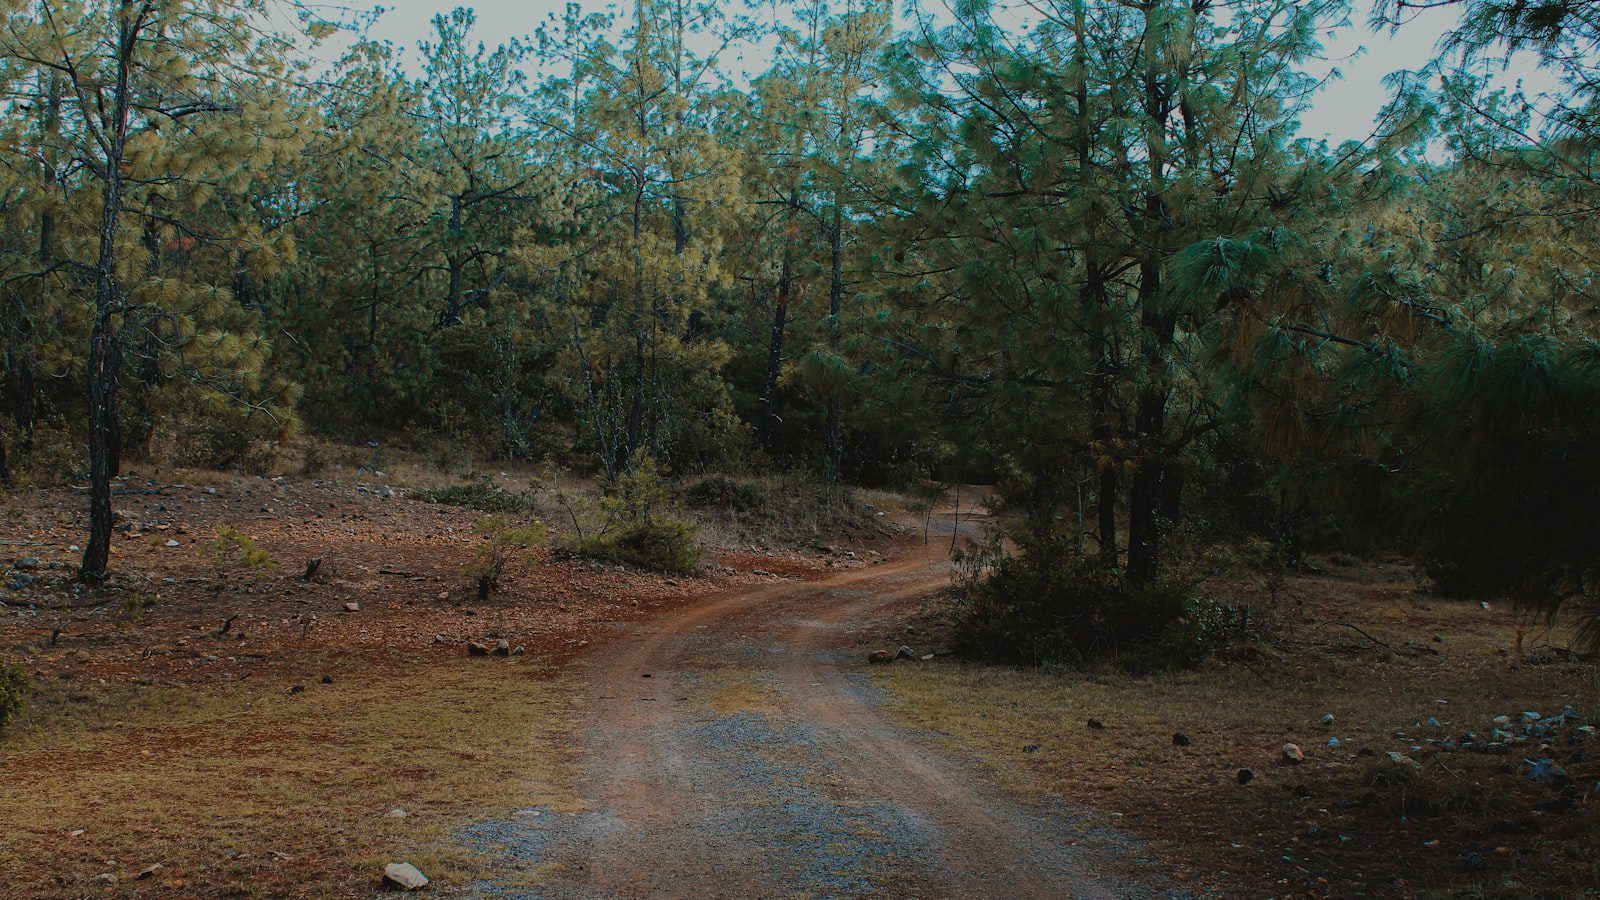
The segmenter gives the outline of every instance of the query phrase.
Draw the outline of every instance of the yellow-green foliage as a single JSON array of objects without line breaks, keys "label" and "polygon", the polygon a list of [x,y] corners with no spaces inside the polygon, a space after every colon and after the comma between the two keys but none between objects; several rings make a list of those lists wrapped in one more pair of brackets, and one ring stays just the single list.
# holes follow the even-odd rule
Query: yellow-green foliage
[{"label": "yellow-green foliage", "polygon": [[158,598],[154,595],[136,592],[128,595],[124,602],[123,611],[124,617],[130,621],[136,621],[142,618],[145,612],[158,603]]},{"label": "yellow-green foliage", "polygon": [[258,546],[255,541],[232,527],[223,527],[216,532],[216,538],[205,545],[219,569],[234,561],[248,568],[270,569],[274,564],[268,552]]},{"label": "yellow-green foliage", "polygon": [[528,550],[544,543],[546,536],[546,527],[537,520],[519,521],[503,514],[494,514],[483,518],[474,524],[474,531],[487,539],[476,549],[474,561],[465,567],[465,573],[473,578],[480,598],[485,599],[498,590],[500,580],[509,564]]},{"label": "yellow-green foliage", "polygon": [[3,728],[20,713],[26,701],[26,696],[31,684],[27,671],[22,667],[0,662],[0,728]]}]

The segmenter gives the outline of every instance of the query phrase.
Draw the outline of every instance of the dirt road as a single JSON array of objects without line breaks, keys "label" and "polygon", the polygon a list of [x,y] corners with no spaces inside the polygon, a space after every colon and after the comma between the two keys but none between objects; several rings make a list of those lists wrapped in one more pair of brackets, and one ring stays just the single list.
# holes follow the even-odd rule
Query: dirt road
[{"label": "dirt road", "polygon": [[881,634],[898,606],[939,589],[950,577],[943,553],[918,549],[822,581],[777,583],[693,603],[662,620],[632,626],[584,665],[592,721],[580,739],[590,771],[588,811],[570,815],[534,808],[469,828],[457,840],[497,861],[499,875],[468,888],[476,896],[553,897],[993,896],[998,897],[1165,895],[1158,876],[1127,876],[1140,869],[1132,843],[1071,814],[1007,800],[967,766],[935,750],[933,736],[910,733],[886,721],[866,672],[864,634]]}]

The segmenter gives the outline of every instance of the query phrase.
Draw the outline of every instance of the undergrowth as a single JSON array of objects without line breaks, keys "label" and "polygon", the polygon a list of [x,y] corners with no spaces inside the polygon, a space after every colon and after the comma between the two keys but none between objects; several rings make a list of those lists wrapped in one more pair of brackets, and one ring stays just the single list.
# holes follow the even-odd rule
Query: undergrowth
[{"label": "undergrowth", "polygon": [[1130,580],[1120,570],[1109,568],[1095,557],[1080,555],[1072,535],[1061,528],[1024,528],[1013,536],[1018,552],[1006,553],[997,534],[987,545],[961,555],[963,574],[962,607],[956,649],[966,655],[1027,665],[1060,664],[1082,667],[1106,662],[1133,671],[1193,667],[1232,639],[1246,619],[1237,609],[1198,595],[1199,577],[1191,571],[1174,572],[1143,583]]},{"label": "undergrowth", "polygon": [[533,499],[525,493],[508,491],[485,481],[476,481],[465,484],[452,485],[411,493],[412,498],[421,501],[469,508],[491,513],[516,514],[526,514],[534,511]]},{"label": "undergrowth", "polygon": [[31,682],[27,671],[20,666],[0,662],[0,729],[2,729],[20,713],[26,702],[26,696],[31,686]]}]

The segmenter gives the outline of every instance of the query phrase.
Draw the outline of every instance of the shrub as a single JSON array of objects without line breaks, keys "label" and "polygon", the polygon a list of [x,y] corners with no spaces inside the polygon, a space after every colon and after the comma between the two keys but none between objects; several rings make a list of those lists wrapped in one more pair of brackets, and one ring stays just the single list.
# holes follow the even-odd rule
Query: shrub
[{"label": "shrub", "polygon": [[967,574],[957,649],[976,656],[1033,665],[1052,663],[1084,665],[1107,660],[1133,670],[1188,667],[1199,663],[1221,643],[1234,619],[1227,607],[1196,598],[1197,579],[1187,574],[1167,575],[1145,584],[1128,581],[1121,571],[1104,567],[1096,558],[1077,555],[1073,535],[1063,528],[1034,528],[1015,535],[1019,553],[1006,555],[998,541],[963,560]]},{"label": "shrub", "polygon": [[582,556],[674,574],[691,574],[699,568],[703,552],[695,540],[697,529],[691,524],[674,520],[642,520],[615,527],[577,542],[573,549]]},{"label": "shrub", "polygon": [[683,493],[685,501],[691,506],[699,508],[726,508],[742,511],[749,511],[760,507],[763,501],[762,492],[753,485],[735,480],[724,475],[709,475],[690,485]]},{"label": "shrub", "polygon": [[586,529],[579,525],[570,549],[581,556],[675,574],[687,574],[698,570],[702,552],[696,541],[697,529],[694,525],[659,515],[671,500],[668,487],[654,459],[642,451],[635,454],[626,470],[602,481],[603,494],[594,510],[599,519],[598,526]]},{"label": "shrub", "polygon": [[158,598],[153,595],[135,592],[128,595],[125,600],[123,610],[124,617],[129,621],[137,621],[143,618],[144,614],[158,603]]},{"label": "shrub", "polygon": [[216,532],[216,538],[206,545],[219,569],[235,558],[243,565],[249,568],[271,568],[273,563],[268,552],[261,548],[249,537],[230,527],[223,527]]},{"label": "shrub", "polygon": [[546,529],[540,521],[517,523],[501,513],[483,518],[474,525],[474,531],[487,537],[487,541],[477,549],[474,561],[465,568],[465,573],[474,579],[479,598],[485,600],[496,591],[506,568],[523,551],[542,544],[546,536]]},{"label": "shrub", "polygon": [[26,670],[21,667],[0,662],[0,728],[3,728],[19,714],[23,708],[31,683]]},{"label": "shrub", "polygon": [[448,486],[412,493],[411,498],[422,501],[464,507],[497,514],[528,514],[532,509],[532,499],[524,493],[507,491],[487,481],[476,481],[465,484]]}]

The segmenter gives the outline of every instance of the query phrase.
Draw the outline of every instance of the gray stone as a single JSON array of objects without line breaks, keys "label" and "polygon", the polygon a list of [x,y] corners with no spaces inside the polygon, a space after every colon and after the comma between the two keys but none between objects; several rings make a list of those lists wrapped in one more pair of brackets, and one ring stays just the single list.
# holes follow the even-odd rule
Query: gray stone
[{"label": "gray stone", "polygon": [[353,601],[344,604],[344,611],[352,613],[361,611],[360,603]]},{"label": "gray stone", "polygon": [[501,656],[509,656],[511,653],[511,646],[507,640],[501,639],[496,642],[492,651],[494,655]]}]

